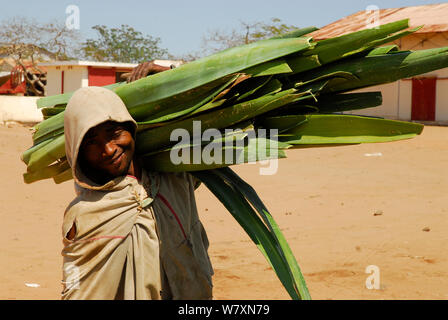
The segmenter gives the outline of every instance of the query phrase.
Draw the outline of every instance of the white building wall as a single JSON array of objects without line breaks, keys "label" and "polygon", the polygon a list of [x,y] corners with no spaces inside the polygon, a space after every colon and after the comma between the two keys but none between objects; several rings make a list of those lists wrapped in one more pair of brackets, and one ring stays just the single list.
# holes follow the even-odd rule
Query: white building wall
[{"label": "white building wall", "polygon": [[56,67],[47,67],[47,86],[46,84],[47,92],[47,96],[59,94],[61,93],[62,80],[62,71],[64,71],[64,93],[71,92],[76,90],[82,87],[88,86],[88,70],[86,66],[60,66]]},{"label": "white building wall", "polygon": [[[407,121],[411,121],[412,95],[412,79],[402,79],[402,80],[389,84],[367,88],[358,91],[362,92],[369,91],[381,91],[383,96],[383,104],[378,107],[353,111],[348,113],[372,116],[378,116],[390,119],[395,119]],[[436,110],[435,121],[442,123],[448,123],[448,68],[437,70],[416,77],[437,77],[436,88]],[[400,46],[402,50],[422,50],[448,46],[448,31],[447,33],[410,35],[396,41],[394,43]]]},{"label": "white building wall", "polygon": [[81,66],[69,66],[64,68],[64,93],[71,92],[72,92],[82,87],[84,78],[87,73],[87,67]]},{"label": "white building wall", "polygon": [[61,70],[57,70],[56,68],[47,68],[47,76],[46,95],[49,96],[59,94],[61,93]]},{"label": "white building wall", "polygon": [[448,121],[448,77],[444,79],[438,79],[436,85],[436,121]]},{"label": "white building wall", "polygon": [[[354,92],[382,91],[383,102],[381,106],[365,109],[351,111],[345,113],[352,114],[357,114],[369,116],[376,116],[391,119],[409,121],[411,120],[412,104],[412,79],[403,79],[393,83],[370,87],[355,91]],[[442,123],[448,123],[448,73],[448,68],[437,70],[436,95],[436,107],[435,121]],[[421,76],[431,77],[436,75],[432,72]]]},{"label": "white building wall", "polygon": [[399,82],[395,82],[393,83],[386,84],[379,86],[374,86],[354,91],[355,92],[366,92],[381,91],[382,93],[383,102],[381,106],[370,108],[350,111],[349,114],[358,114],[362,115],[371,116],[384,117],[390,119],[399,119],[398,100],[398,91]]},{"label": "white building wall", "polygon": [[43,121],[43,116],[40,109],[37,108],[36,101],[40,97],[13,96],[5,95],[0,95],[0,123],[16,122],[31,123],[35,123]]},{"label": "white building wall", "polygon": [[399,113],[399,120],[411,121],[412,105],[412,80],[408,79],[404,79],[399,81],[399,99],[398,103]]},{"label": "white building wall", "polygon": [[89,86],[88,73],[88,68],[86,67],[81,69],[81,87],[87,87]]}]

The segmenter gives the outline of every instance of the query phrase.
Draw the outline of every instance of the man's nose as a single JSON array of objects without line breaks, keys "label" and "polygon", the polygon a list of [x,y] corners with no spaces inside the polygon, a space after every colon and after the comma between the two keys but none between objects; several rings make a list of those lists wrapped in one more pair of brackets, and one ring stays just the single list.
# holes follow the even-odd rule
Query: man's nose
[{"label": "man's nose", "polygon": [[116,151],[116,149],[117,149],[115,144],[111,142],[106,142],[104,145],[103,152],[102,156],[105,157],[112,157]]}]

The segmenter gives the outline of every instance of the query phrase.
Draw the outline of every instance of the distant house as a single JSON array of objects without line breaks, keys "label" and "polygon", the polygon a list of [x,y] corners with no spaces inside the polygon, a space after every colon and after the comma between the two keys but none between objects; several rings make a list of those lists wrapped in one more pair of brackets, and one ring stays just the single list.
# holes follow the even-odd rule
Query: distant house
[{"label": "distant house", "polygon": [[[39,66],[45,67],[47,71],[47,78],[46,93],[48,96],[75,91],[79,88],[89,86],[103,86],[123,81],[121,74],[131,72],[133,68],[138,64],[127,63],[107,62],[98,62],[74,60],[72,61],[63,61],[40,63]],[[180,61],[162,60],[155,60],[155,63],[166,66],[173,64],[178,65],[182,63]]]},{"label": "distant house", "polygon": [[[354,111],[349,113],[384,117],[389,119],[412,120],[444,123],[448,124],[448,67],[409,79],[405,79],[392,83],[363,89],[358,91],[383,91],[383,103],[380,107]],[[401,50],[418,50],[442,47],[448,46],[448,3],[389,9],[381,9],[374,13],[366,11],[361,11],[341,19],[322,28],[310,34],[315,40],[330,38],[365,29],[371,20],[374,14],[378,20],[379,24],[384,24],[408,18],[410,19],[410,28],[424,25],[423,28],[412,34],[395,41]]]}]

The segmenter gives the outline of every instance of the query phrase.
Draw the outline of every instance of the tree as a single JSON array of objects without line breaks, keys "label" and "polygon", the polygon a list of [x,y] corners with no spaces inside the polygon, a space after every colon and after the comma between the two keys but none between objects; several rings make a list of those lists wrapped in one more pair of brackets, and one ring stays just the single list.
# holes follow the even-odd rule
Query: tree
[{"label": "tree", "polygon": [[167,54],[167,50],[159,47],[160,38],[154,38],[141,32],[136,30],[128,25],[122,25],[118,28],[109,28],[103,25],[98,25],[91,27],[98,32],[98,39],[87,39],[83,44],[81,49],[84,55],[88,59],[92,59],[96,61],[107,61],[120,62],[137,63],[145,61],[152,60],[163,57]]},{"label": "tree", "polygon": [[268,22],[258,22],[250,23],[240,22],[240,26],[227,32],[217,29],[211,30],[203,37],[202,41],[203,55],[211,54],[229,48],[276,36],[296,30],[299,27],[282,23],[281,19],[277,18],[273,18]]},{"label": "tree", "polygon": [[38,62],[50,60],[65,60],[70,58],[75,53],[77,44],[79,39],[79,33],[75,30],[68,30],[64,23],[56,21],[54,22],[42,23],[30,18],[20,17],[14,17],[0,22],[0,55],[12,58],[17,66],[21,68],[27,83],[28,95],[45,95],[45,73],[36,66]]}]

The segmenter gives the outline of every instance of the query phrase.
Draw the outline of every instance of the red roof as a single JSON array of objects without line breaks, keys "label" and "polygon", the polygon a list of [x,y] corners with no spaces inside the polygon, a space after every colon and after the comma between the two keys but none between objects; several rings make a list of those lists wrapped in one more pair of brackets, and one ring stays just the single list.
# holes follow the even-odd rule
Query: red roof
[{"label": "red roof", "polygon": [[[416,27],[422,25],[425,26],[415,33],[448,32],[448,3],[442,4],[436,4],[398,8],[386,9],[380,9],[378,17],[379,19],[379,24],[384,24],[408,18],[410,19],[410,27]],[[336,21],[310,34],[316,40],[330,38],[361,30],[368,28],[368,24],[372,19],[374,12],[363,10]]]}]

